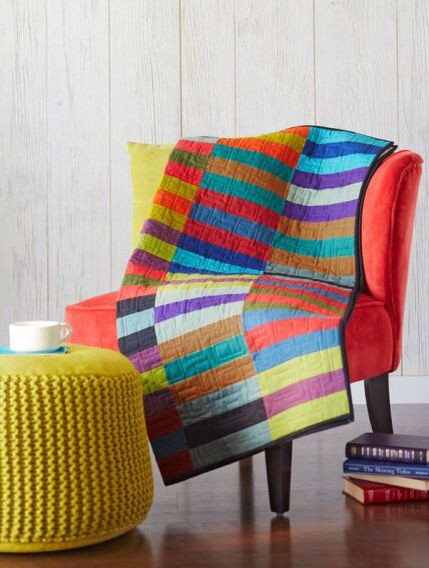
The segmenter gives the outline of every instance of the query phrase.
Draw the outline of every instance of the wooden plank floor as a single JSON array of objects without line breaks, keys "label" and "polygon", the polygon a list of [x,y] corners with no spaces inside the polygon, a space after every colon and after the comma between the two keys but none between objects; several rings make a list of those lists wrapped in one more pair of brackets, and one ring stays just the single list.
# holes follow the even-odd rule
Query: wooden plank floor
[{"label": "wooden plank floor", "polygon": [[[52,568],[205,567],[228,567],[265,568],[280,567],[307,568],[318,567],[409,568],[429,566],[429,504],[423,503],[365,507],[345,498],[341,493],[341,467],[345,442],[358,434],[370,430],[365,407],[359,406],[356,411],[356,421],[352,424],[301,439],[294,443],[292,505],[290,513],[283,517],[273,517],[269,510],[263,454],[255,457],[241,469],[237,463],[165,489],[156,470],[154,504],[145,522],[135,530],[110,542],[74,551],[41,555],[0,555],[0,568]],[[399,405],[392,409],[396,433],[429,434],[429,405]]]}]

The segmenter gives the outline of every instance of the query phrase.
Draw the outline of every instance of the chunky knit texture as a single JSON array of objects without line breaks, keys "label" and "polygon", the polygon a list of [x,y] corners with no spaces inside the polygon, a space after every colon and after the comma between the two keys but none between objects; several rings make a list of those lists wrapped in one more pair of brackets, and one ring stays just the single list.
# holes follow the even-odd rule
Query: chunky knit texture
[{"label": "chunky knit texture", "polygon": [[[13,361],[19,369],[25,356],[0,356],[0,550],[20,552],[69,548],[104,540],[125,532],[142,521],[150,506],[153,492],[151,471],[138,375],[123,356],[105,350],[72,346],[69,354],[38,358],[34,365],[39,369],[47,362],[47,374],[15,374]],[[111,363],[111,374],[63,374],[64,361],[70,367],[75,359],[79,368],[90,350],[96,360],[106,354]],[[31,362],[25,361],[24,365],[31,367]]]}]

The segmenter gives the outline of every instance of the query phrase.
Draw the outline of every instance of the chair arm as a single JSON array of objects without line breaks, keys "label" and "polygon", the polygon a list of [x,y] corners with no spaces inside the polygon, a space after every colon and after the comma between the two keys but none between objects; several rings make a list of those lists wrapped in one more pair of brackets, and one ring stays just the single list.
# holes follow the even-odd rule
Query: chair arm
[{"label": "chair arm", "polygon": [[415,208],[423,160],[419,155],[408,150],[404,150],[395,153],[388,157],[375,172],[368,186],[364,199],[362,215],[362,253],[366,292],[376,299],[383,301],[391,319],[394,343],[391,372],[399,365],[406,286]]}]

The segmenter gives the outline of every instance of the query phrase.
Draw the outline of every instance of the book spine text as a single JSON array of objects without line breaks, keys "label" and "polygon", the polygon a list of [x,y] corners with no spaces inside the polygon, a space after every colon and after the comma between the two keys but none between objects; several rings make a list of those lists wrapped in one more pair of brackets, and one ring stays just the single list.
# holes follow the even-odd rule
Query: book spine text
[{"label": "book spine text", "polygon": [[396,488],[394,489],[388,489],[366,490],[364,493],[365,504],[380,503],[389,503],[409,501],[414,501],[429,500],[429,491],[421,491],[410,489],[404,489]]},{"label": "book spine text", "polygon": [[425,469],[411,466],[407,467],[400,465],[395,465],[375,463],[354,463],[346,461],[343,467],[343,472],[348,473],[354,472],[357,473],[378,474],[383,475],[395,475],[409,477],[415,477],[429,479],[429,468]]},{"label": "book spine text", "polygon": [[408,448],[392,448],[355,444],[348,443],[346,447],[346,456],[353,459],[366,459],[380,461],[387,461],[403,463],[410,463],[426,465],[427,463],[427,452],[423,450],[416,450]]}]

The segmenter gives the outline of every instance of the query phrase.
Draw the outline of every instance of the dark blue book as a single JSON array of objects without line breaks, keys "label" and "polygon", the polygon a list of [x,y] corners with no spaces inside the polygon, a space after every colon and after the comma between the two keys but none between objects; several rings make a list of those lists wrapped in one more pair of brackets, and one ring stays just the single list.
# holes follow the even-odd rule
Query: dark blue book
[{"label": "dark blue book", "polygon": [[387,433],[365,433],[347,443],[346,448],[346,458],[358,459],[414,464],[429,464],[429,437]]},{"label": "dark blue book", "polygon": [[370,474],[403,476],[407,477],[428,478],[429,480],[429,465],[407,464],[395,462],[372,461],[366,460],[346,459],[343,464],[343,472],[350,474],[355,473]]}]

